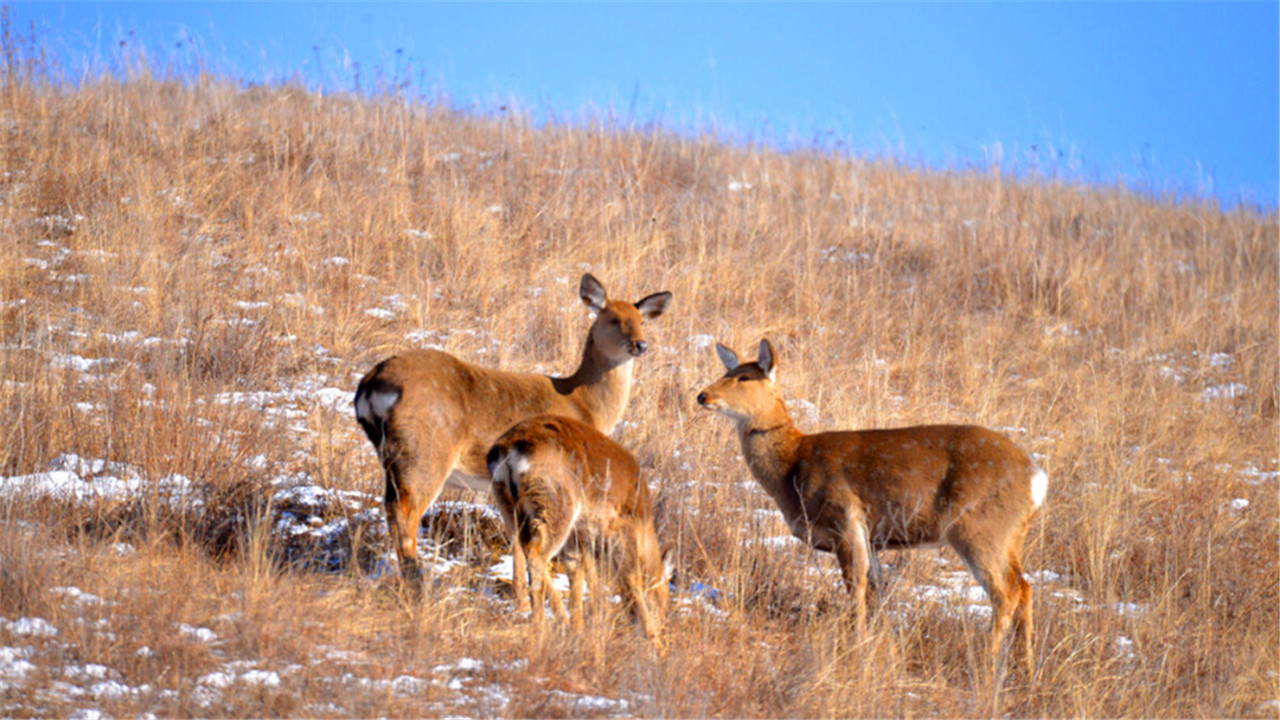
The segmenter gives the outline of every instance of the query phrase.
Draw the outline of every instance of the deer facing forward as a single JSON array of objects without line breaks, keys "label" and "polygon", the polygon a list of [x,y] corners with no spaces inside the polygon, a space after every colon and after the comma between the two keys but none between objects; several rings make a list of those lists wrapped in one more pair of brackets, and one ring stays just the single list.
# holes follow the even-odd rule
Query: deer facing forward
[{"label": "deer facing forward", "polygon": [[[587,335],[579,368],[567,378],[481,368],[434,349],[412,351],[380,361],[359,383],[354,400],[357,420],[374,446],[384,470],[387,521],[404,580],[413,592],[420,588],[421,576],[417,549],[418,527],[426,510],[445,486],[488,493],[491,485],[485,456],[494,439],[519,420],[546,412],[574,418],[608,433],[620,419],[628,402],[632,378],[632,360],[645,354],[648,347],[642,325],[666,312],[673,296],[668,292],[652,294],[635,303],[609,299],[601,282],[586,273],[580,282],[580,297],[597,315]],[[514,548],[516,597],[523,597],[524,556]]]},{"label": "deer facing forward", "polygon": [[1031,520],[1047,492],[1047,476],[1025,453],[1004,436],[981,427],[948,425],[804,434],[795,427],[775,383],[777,363],[771,344],[763,339],[755,362],[741,363],[733,350],[717,343],[716,350],[728,372],[697,395],[698,404],[735,420],[743,455],[756,480],[778,505],[793,535],[816,549],[835,553],[853,603],[855,629],[860,637],[865,635],[868,573],[876,567],[876,551],[951,545],[987,593],[992,603],[991,652],[998,661],[1007,629],[1013,622],[1027,670],[1032,670],[1032,588],[1023,576],[1020,553]]},{"label": "deer facing forward", "polygon": [[584,573],[591,581],[593,598],[599,598],[595,567],[597,559],[616,583],[648,637],[659,647],[661,620],[669,603],[670,557],[660,549],[655,530],[653,507],[648,487],[640,477],[638,463],[629,452],[589,425],[564,417],[544,415],[522,421],[503,434],[490,449],[487,457],[495,500],[513,534],[513,545],[523,548],[529,562],[533,622],[540,632],[544,625],[545,596],[550,593],[555,614],[563,620],[565,608],[550,584],[549,562],[559,555],[569,572],[573,628],[582,629]]}]

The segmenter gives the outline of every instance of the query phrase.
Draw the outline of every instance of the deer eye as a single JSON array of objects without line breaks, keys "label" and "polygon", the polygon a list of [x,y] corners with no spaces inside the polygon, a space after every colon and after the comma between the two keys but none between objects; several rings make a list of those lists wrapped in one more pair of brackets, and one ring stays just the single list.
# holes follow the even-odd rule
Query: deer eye
[{"label": "deer eye", "polygon": [[740,383],[748,381],[748,378],[744,375],[741,375],[737,376],[736,380]]}]

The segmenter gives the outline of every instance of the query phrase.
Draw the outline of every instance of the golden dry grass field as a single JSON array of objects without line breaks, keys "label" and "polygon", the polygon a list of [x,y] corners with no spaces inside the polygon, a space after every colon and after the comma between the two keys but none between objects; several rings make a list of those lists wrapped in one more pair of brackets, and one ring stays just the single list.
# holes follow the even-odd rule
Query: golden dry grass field
[{"label": "golden dry grass field", "polygon": [[[730,146],[715,140],[609,126],[539,127],[516,112],[483,118],[392,97],[327,96],[292,87],[249,88],[207,77],[178,83],[137,74],[59,86],[11,57],[0,87],[0,645],[0,716],[789,716],[1276,717],[1280,712],[1277,410],[1278,235],[1275,210],[1234,209],[985,173],[917,171],[881,161]],[[622,612],[594,616],[580,636],[560,627],[539,638],[511,601],[499,566],[507,550],[484,496],[447,493],[422,534],[430,578],[420,603],[403,601],[381,509],[382,472],[350,409],[356,380],[379,359],[411,347],[437,347],[484,366],[562,375],[575,367],[590,318],[576,291],[584,271],[598,276],[615,298],[673,291],[673,308],[647,328],[651,351],[636,362],[632,402],[613,437],[636,454],[659,507],[659,534],[679,558],[666,655],[657,655]],[[952,551],[883,552],[889,584],[873,600],[868,641],[855,643],[834,558],[801,549],[743,464],[732,424],[695,406],[695,393],[723,373],[712,346],[718,339],[750,357],[763,336],[778,350],[779,383],[802,431],[973,422],[1005,432],[1047,468],[1051,485],[1024,556],[1035,591],[1037,675],[993,678],[985,665],[988,603]]]}]

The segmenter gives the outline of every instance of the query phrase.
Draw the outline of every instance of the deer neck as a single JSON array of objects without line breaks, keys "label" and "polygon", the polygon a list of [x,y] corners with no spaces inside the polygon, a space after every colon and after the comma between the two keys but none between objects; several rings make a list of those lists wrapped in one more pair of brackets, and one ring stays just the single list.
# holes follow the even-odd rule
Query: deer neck
[{"label": "deer neck", "polygon": [[562,394],[576,398],[590,413],[596,428],[607,434],[612,430],[624,413],[629,399],[632,377],[632,362],[629,356],[620,362],[609,358],[597,347],[593,339],[589,336],[584,348],[580,365],[573,374],[565,378],[552,379],[556,389]]},{"label": "deer neck", "polygon": [[804,435],[795,427],[782,399],[778,398],[775,405],[766,412],[758,413],[738,423],[738,430],[744,457],[753,475],[766,491],[776,498],[785,491],[786,481],[797,461],[800,442]]}]

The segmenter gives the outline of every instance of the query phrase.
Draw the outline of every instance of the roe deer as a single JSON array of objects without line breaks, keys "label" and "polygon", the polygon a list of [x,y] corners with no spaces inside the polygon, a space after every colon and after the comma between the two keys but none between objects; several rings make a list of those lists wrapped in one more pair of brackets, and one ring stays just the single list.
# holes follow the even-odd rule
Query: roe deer
[{"label": "roe deer", "polygon": [[775,383],[777,364],[771,344],[763,339],[755,362],[741,363],[734,351],[718,343],[716,350],[727,371],[724,377],[705,388],[697,397],[698,404],[736,421],[743,455],[754,477],[780,508],[793,535],[816,549],[836,553],[853,605],[855,626],[859,637],[865,636],[867,574],[876,567],[876,550],[952,546],[987,593],[992,603],[991,652],[998,662],[1007,628],[1014,620],[1028,674],[1032,671],[1032,589],[1023,576],[1020,553],[1031,519],[1046,496],[1048,475],[1006,437],[981,427],[947,425],[805,434],[796,429]]},{"label": "roe deer", "polygon": [[[420,589],[421,577],[417,551],[419,523],[426,510],[445,486],[488,493],[490,485],[485,458],[493,439],[521,419],[543,413],[553,413],[581,420],[608,433],[621,418],[629,399],[633,359],[644,354],[648,347],[643,330],[644,322],[664,314],[672,299],[670,292],[652,294],[635,303],[608,299],[603,285],[588,273],[581,278],[579,294],[584,303],[599,314],[589,330],[578,369],[566,378],[481,368],[434,349],[410,351],[381,361],[360,381],[354,400],[357,419],[377,451],[385,476],[385,503],[389,528],[406,584],[414,591]],[[516,597],[523,597],[524,556],[514,547]]]},{"label": "roe deer", "polygon": [[[494,498],[513,534],[513,543],[523,548],[529,562],[532,620],[540,632],[544,625],[544,597],[550,582],[549,562],[559,554],[569,572],[573,629],[581,630],[584,571],[591,578],[593,599],[600,597],[595,579],[594,561],[599,559],[606,572],[616,579],[621,594],[629,603],[647,636],[660,648],[660,619],[668,606],[671,569],[668,554],[661,552],[655,531],[652,501],[646,483],[640,478],[637,460],[626,450],[591,426],[566,417],[543,415],[521,421],[498,438],[487,456]],[[552,604],[557,616],[564,620],[564,607],[553,590]]]}]

